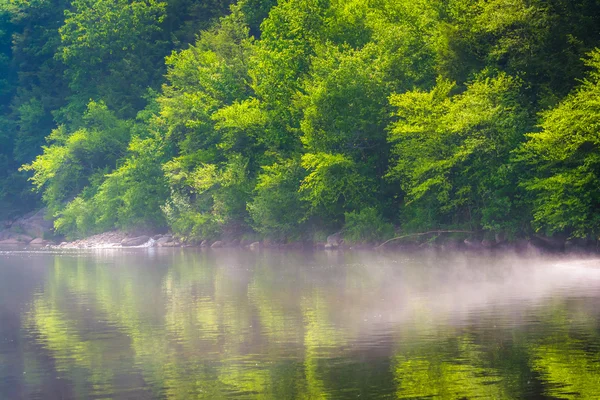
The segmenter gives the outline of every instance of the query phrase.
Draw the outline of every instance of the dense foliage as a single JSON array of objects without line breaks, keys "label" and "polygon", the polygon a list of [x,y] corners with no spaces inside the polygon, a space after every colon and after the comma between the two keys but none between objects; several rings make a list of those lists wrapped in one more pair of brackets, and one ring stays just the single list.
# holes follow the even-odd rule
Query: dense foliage
[{"label": "dense foliage", "polygon": [[0,118],[0,217],[9,217],[37,206],[37,197],[28,190],[28,177],[55,219],[56,231],[72,238],[114,228],[129,230],[169,229],[186,240],[257,235],[280,241],[313,239],[320,233],[345,229],[352,241],[378,241],[397,230],[468,229],[483,235],[517,237],[535,232],[597,238],[600,233],[600,103],[600,1],[538,0],[240,0],[233,5],[230,1],[166,0],[0,0]]}]

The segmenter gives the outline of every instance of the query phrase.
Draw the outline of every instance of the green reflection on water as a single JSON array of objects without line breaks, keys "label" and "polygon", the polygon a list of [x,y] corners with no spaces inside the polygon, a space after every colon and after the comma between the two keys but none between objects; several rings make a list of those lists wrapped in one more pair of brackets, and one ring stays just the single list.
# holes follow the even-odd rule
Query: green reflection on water
[{"label": "green reflection on water", "polygon": [[[537,344],[531,347],[532,363],[532,368],[541,374],[548,383],[544,394],[552,397],[568,399],[589,399],[600,398],[600,360],[598,352],[600,340],[598,329],[598,321],[582,311],[571,313],[559,304],[554,307],[549,308],[544,316],[545,321],[551,328],[552,334],[538,340]],[[595,351],[589,351],[590,345],[595,345]]]},{"label": "green reflection on water", "polygon": [[[69,383],[70,391],[64,398],[132,398],[201,399],[242,398],[275,399],[381,398],[500,399],[526,398],[535,394],[558,398],[596,398],[600,387],[598,316],[561,298],[550,302],[535,312],[536,327],[530,329],[518,326],[494,326],[498,321],[452,325],[419,296],[410,296],[402,305],[405,319],[390,326],[366,322],[386,281],[386,274],[370,271],[350,255],[332,261],[324,255],[268,255],[176,252],[168,257],[54,257],[54,264],[48,269],[44,286],[37,291],[24,318],[24,327],[33,343],[26,352],[29,393],[41,392],[40,370],[52,370],[56,377]],[[385,344],[377,343],[373,337],[383,329],[388,329]]]}]

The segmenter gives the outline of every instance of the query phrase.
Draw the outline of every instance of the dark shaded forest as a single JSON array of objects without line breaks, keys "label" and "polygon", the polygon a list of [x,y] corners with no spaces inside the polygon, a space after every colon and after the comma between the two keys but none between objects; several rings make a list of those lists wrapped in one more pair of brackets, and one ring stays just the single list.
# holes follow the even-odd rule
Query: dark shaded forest
[{"label": "dark shaded forest", "polygon": [[472,230],[482,237],[518,238],[535,233],[597,239],[600,227],[600,0],[241,0],[236,3],[224,0],[0,0],[0,219],[9,219],[45,205],[59,235],[76,238],[114,229],[129,231],[171,231],[184,240],[231,238],[252,235],[277,241],[321,240],[326,233],[342,230],[347,241],[378,242],[400,233],[450,229]]}]

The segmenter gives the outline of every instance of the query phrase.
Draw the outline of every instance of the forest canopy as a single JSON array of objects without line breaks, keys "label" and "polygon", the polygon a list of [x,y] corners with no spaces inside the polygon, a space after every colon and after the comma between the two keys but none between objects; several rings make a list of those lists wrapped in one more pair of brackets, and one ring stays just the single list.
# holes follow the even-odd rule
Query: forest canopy
[{"label": "forest canopy", "polygon": [[235,238],[252,235],[278,241],[317,240],[320,234],[345,230],[353,241],[378,241],[401,232],[459,229],[514,238],[534,233],[598,239],[600,231],[600,0],[295,0],[0,0],[0,219],[10,218],[45,205],[59,235],[75,238],[113,229],[171,231],[184,240]]}]

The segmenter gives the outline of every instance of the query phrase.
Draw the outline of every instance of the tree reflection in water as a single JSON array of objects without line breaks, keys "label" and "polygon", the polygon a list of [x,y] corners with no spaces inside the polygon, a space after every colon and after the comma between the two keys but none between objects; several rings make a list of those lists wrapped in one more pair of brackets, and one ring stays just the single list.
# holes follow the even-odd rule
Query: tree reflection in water
[{"label": "tree reflection in water", "polygon": [[[44,255],[45,272],[22,313],[20,329],[0,328],[4,338],[18,331],[20,346],[9,354],[4,343],[0,349],[2,396],[20,387],[23,397],[66,398],[117,398],[211,399],[230,398],[284,399],[371,398],[509,399],[536,396],[558,398],[593,398],[599,394],[600,376],[597,296],[587,289],[600,287],[595,274],[579,292],[564,289],[565,279],[549,279],[522,296],[506,289],[515,285],[513,273],[503,273],[514,260],[492,261],[472,282],[458,281],[462,273],[487,260],[476,260],[475,264],[435,257],[413,258],[354,253],[256,253],[237,251],[176,251],[166,253],[102,253],[76,256]],[[488,295],[484,300],[478,290],[483,287]],[[4,361],[11,354],[11,368]],[[538,277],[536,269],[527,278]]]}]

